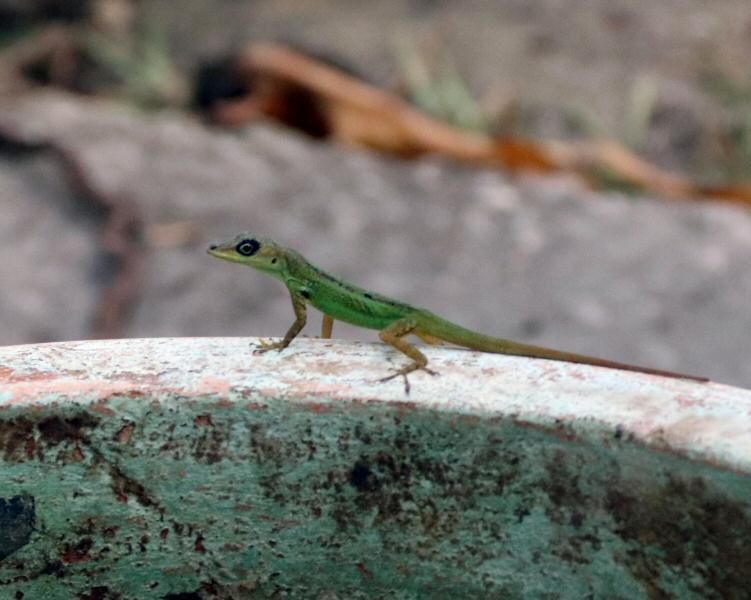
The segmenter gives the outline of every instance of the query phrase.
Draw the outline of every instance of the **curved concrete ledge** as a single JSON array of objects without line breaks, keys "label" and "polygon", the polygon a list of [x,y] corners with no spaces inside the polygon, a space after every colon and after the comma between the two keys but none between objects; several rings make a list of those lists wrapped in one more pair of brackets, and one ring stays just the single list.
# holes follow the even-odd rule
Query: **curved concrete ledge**
[{"label": "curved concrete ledge", "polygon": [[401,382],[375,383],[399,357],[381,345],[300,339],[282,354],[251,355],[246,338],[94,341],[0,348],[0,597],[49,598],[541,598],[746,598],[751,580],[751,391],[564,363],[437,348],[428,348],[431,364],[441,376],[413,375],[411,396],[405,396]]}]

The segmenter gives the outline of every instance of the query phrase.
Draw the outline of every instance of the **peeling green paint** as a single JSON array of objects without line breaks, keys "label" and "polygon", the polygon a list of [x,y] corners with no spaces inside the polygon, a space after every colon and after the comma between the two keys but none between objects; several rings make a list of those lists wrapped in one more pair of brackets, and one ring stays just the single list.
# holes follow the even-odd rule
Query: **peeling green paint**
[{"label": "peeling green paint", "polygon": [[[747,474],[655,449],[613,427],[589,423],[585,429],[531,426],[516,414],[425,409],[418,402],[336,401],[319,394],[302,394],[293,401],[245,384],[220,393],[131,392],[100,397],[90,391],[87,402],[53,394],[30,404],[15,401],[0,410],[1,496],[26,498],[36,513],[27,539],[0,561],[0,597],[132,599],[219,598],[391,599],[604,598],[745,598],[751,586],[751,480]],[[9,523],[0,516],[0,544]]]}]

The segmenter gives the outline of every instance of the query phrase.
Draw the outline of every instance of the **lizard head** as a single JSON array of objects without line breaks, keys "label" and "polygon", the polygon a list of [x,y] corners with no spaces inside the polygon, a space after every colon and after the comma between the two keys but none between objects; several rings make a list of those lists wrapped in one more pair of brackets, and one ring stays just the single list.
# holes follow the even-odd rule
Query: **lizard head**
[{"label": "lizard head", "polygon": [[286,270],[286,250],[272,240],[254,236],[250,233],[244,232],[225,242],[208,246],[208,253],[213,256],[233,262],[241,263],[281,278]]}]

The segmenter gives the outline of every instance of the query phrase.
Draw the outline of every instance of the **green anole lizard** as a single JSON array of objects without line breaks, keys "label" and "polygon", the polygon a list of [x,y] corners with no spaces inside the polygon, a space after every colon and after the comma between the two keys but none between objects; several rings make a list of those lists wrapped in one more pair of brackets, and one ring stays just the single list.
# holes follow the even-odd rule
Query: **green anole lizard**
[{"label": "green anole lizard", "polygon": [[563,361],[705,382],[705,378],[634,366],[572,353],[519,343],[474,332],[443,319],[427,310],[368,291],[340,279],[313,265],[297,252],[278,244],[272,240],[243,233],[223,243],[210,245],[208,251],[212,256],[246,265],[268,274],[283,282],[289,290],[296,319],[282,340],[275,343],[264,343],[255,351],[264,352],[275,349],[280,351],[288,346],[306,325],[306,304],[310,303],[324,314],[322,336],[330,339],[334,319],[366,328],[378,330],[380,339],[408,356],[413,361],[379,381],[386,381],[399,376],[404,378],[405,390],[409,394],[408,374],[419,369],[435,375],[427,366],[427,358],[419,349],[405,340],[407,335],[415,335],[428,343],[447,342],[480,351]]}]

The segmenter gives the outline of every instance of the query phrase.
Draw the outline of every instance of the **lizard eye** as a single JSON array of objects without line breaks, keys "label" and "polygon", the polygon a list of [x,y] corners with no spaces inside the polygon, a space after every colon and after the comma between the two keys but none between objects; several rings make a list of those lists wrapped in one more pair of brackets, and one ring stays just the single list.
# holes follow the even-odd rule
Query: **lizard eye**
[{"label": "lizard eye", "polygon": [[254,239],[245,239],[239,243],[236,247],[236,251],[240,254],[244,256],[252,256],[257,252],[260,247],[260,243]]}]

